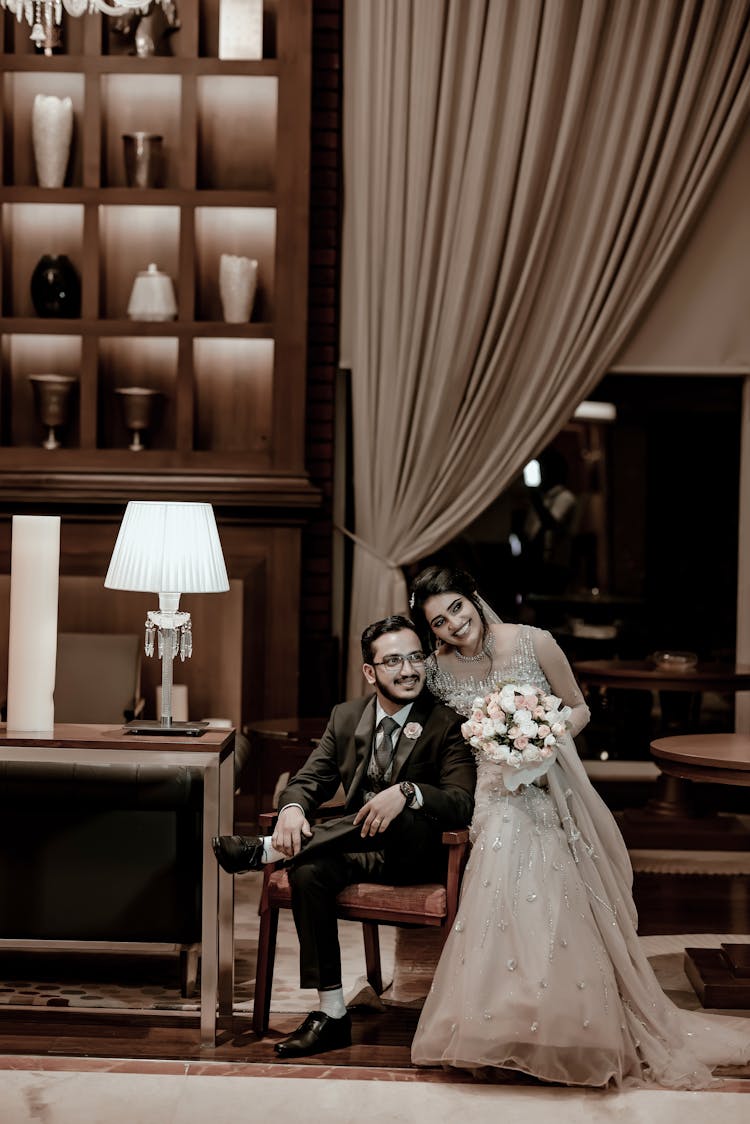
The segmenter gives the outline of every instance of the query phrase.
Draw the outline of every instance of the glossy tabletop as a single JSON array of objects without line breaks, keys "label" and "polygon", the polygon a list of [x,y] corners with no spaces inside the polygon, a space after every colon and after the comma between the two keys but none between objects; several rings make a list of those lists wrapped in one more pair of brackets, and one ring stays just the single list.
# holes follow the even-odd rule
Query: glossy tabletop
[{"label": "glossy tabletop", "polygon": [[737,692],[750,690],[750,669],[737,670],[732,664],[712,663],[699,663],[694,669],[682,670],[662,667],[649,660],[627,660],[607,659],[603,660],[577,661],[572,665],[577,678],[584,684],[594,686],[607,686],[625,689],[639,689],[663,691],[684,691],[696,693],[709,690]]},{"label": "glossy tabletop", "polygon": [[651,751],[663,771],[683,779],[714,783],[724,783],[750,786],[750,735],[726,733],[709,733],[658,738],[651,743]]}]

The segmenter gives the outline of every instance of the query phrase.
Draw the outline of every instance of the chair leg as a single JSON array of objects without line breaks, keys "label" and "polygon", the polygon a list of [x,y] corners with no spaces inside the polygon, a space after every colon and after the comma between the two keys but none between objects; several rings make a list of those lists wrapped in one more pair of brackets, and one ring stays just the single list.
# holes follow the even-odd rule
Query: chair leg
[{"label": "chair leg", "polygon": [[379,941],[378,926],[376,922],[370,922],[362,921],[365,952],[366,970],[368,982],[378,996],[383,990]]},{"label": "chair leg", "polygon": [[278,908],[267,908],[261,912],[260,916],[256,976],[252,1024],[254,1032],[260,1036],[264,1035],[269,1026],[271,995],[278,925]]},{"label": "chair leg", "polygon": [[192,998],[195,993],[197,981],[200,947],[199,943],[180,949],[180,965],[181,997],[186,998]]}]

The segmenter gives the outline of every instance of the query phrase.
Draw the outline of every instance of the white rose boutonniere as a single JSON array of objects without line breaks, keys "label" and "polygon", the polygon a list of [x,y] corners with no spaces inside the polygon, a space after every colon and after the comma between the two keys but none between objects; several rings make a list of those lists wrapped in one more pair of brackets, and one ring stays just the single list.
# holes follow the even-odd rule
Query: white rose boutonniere
[{"label": "white rose boutonniere", "polygon": [[406,737],[412,740],[418,739],[422,733],[422,726],[416,722],[408,722],[404,728],[404,733]]}]

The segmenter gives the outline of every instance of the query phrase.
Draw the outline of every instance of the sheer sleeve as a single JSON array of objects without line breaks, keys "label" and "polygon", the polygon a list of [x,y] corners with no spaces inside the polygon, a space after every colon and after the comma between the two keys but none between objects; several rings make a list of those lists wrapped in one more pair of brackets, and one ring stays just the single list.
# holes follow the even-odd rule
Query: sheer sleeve
[{"label": "sheer sleeve", "polygon": [[570,719],[570,734],[574,737],[582,731],[590,720],[590,712],[580,687],[575,678],[569,662],[562,650],[549,632],[534,628],[533,635],[537,660],[545,675],[554,694],[560,697],[565,705],[571,706],[572,712]]}]

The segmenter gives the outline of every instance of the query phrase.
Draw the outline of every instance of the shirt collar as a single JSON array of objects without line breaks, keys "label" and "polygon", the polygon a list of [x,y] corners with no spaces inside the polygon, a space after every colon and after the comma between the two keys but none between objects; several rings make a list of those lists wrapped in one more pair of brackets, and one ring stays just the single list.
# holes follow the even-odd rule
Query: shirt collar
[{"label": "shirt collar", "polygon": [[[390,716],[402,729],[406,722],[414,702],[409,702],[394,714]],[[386,714],[379,700],[376,697],[376,717],[375,724],[376,730],[382,719]]]}]

